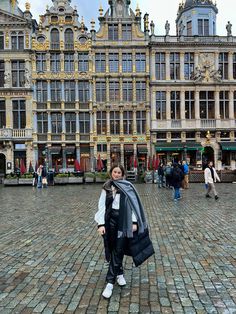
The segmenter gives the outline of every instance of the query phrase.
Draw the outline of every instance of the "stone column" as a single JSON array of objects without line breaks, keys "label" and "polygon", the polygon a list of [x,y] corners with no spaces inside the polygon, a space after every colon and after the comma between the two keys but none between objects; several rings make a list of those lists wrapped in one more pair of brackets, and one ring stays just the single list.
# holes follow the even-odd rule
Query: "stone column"
[{"label": "stone column", "polygon": [[79,70],[78,67],[78,54],[76,51],[74,54],[74,70],[76,74]]},{"label": "stone column", "polygon": [[181,90],[180,95],[180,116],[181,120],[185,120],[185,91],[183,90]]},{"label": "stone column", "polygon": [[51,112],[48,112],[48,133],[52,133],[51,122]]},{"label": "stone column", "polygon": [[215,54],[215,69],[218,70],[219,68],[219,53],[217,52],[215,52],[214,56]]},{"label": "stone column", "polygon": [[231,90],[229,92],[229,119],[235,119],[234,112],[234,92],[235,91]]},{"label": "stone column", "polygon": [[64,112],[60,113],[62,114],[62,133],[66,134],[64,133],[66,133],[65,120],[65,113]]},{"label": "stone column", "polygon": [[12,86],[12,82],[11,67],[11,60],[9,59],[4,59],[5,70],[4,77],[4,87],[7,88],[8,88]]},{"label": "stone column", "polygon": [[122,143],[124,142],[120,143],[121,154],[121,158],[120,163],[121,161],[121,165],[124,165],[124,143]]},{"label": "stone column", "polygon": [[80,146],[76,146],[76,158],[80,163]]},{"label": "stone column", "polygon": [[133,65],[132,69],[133,71],[131,72],[136,73],[136,50],[134,49],[132,49],[132,65]]},{"label": "stone column", "polygon": [[26,105],[25,105],[27,109],[26,112],[26,129],[31,129],[32,127],[32,103],[31,99],[27,98],[26,99]]},{"label": "stone column", "polygon": [[151,54],[151,59],[150,61],[151,67],[150,71],[151,69],[151,81],[155,81],[157,79],[156,76],[156,68],[155,57],[156,55],[155,51],[152,51]]},{"label": "stone column", "polygon": [[105,53],[106,65],[106,73],[109,73],[109,52],[107,48]]},{"label": "stone column", "polygon": [[107,135],[110,135],[110,110],[108,107],[106,110],[107,127]]},{"label": "stone column", "polygon": [[180,79],[181,81],[185,80],[184,73],[184,52],[180,52]]},{"label": "stone column", "polygon": [[119,49],[119,72],[121,75],[122,71],[122,51],[123,50]]},{"label": "stone column", "polygon": [[50,84],[50,80],[47,80],[47,95],[48,93],[47,97],[49,102],[51,101],[51,95]]},{"label": "stone column", "polygon": [[220,107],[219,94],[219,90],[218,88],[215,92],[215,119],[219,120],[220,118]]},{"label": "stone column", "polygon": [[200,110],[199,95],[199,91],[195,91],[195,119],[198,120],[200,119]]},{"label": "stone column", "polygon": [[108,104],[110,100],[109,93],[109,79],[107,76],[106,81],[106,101]]},{"label": "stone column", "polygon": [[78,84],[78,80],[75,80],[75,101],[78,102],[79,101],[79,97]]},{"label": "stone column", "polygon": [[137,133],[137,122],[136,118],[137,120],[136,114],[137,108],[135,108],[137,107],[133,108],[133,134],[136,135]]},{"label": "stone column", "polygon": [[198,51],[194,53],[194,70],[199,64],[199,52]]},{"label": "stone column", "polygon": [[62,166],[63,168],[67,168],[66,159],[66,151],[65,147],[62,147],[62,160],[63,158]]},{"label": "stone column", "polygon": [[97,134],[97,110],[98,109],[94,108],[93,113],[93,126],[94,134]]},{"label": "stone column", "polygon": [[136,103],[136,79],[134,76],[133,81],[133,103]]},{"label": "stone column", "polygon": [[156,122],[157,118],[156,105],[156,91],[154,90],[152,90],[151,95],[151,121],[152,121]]},{"label": "stone column", "polygon": [[166,59],[166,80],[170,80],[170,53],[168,52],[167,51],[165,55]]},{"label": "stone column", "polygon": [[13,126],[13,119],[12,104],[11,99],[8,95],[5,99],[6,111],[6,128],[11,128],[12,130]]},{"label": "stone column", "polygon": [[166,93],[166,118],[167,120],[171,120],[171,104],[170,106],[171,98],[171,94],[170,96],[171,91],[169,90],[167,90]]},{"label": "stone column", "polygon": [[61,80],[61,101],[65,101],[65,91],[64,84],[64,80]]}]

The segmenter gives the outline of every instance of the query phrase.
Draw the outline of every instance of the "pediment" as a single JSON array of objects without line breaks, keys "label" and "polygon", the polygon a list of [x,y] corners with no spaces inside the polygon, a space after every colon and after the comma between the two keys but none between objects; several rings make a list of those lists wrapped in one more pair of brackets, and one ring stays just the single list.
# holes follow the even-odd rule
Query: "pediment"
[{"label": "pediment", "polygon": [[0,26],[6,24],[25,24],[27,21],[25,19],[18,16],[14,15],[2,10],[0,10]]}]

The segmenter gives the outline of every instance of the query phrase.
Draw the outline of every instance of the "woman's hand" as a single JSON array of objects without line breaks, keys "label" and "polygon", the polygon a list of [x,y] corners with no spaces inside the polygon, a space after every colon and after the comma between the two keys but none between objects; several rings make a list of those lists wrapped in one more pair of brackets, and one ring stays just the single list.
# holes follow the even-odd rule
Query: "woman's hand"
[{"label": "woman's hand", "polygon": [[137,224],[133,224],[132,226],[132,230],[133,232],[137,231]]},{"label": "woman's hand", "polygon": [[105,227],[104,226],[100,226],[98,229],[98,231],[101,236],[105,234]]}]

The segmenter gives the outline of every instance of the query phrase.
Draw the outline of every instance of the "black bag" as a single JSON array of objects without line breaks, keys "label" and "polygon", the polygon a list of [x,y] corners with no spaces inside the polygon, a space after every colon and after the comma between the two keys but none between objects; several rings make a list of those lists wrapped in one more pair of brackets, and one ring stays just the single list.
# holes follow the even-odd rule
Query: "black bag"
[{"label": "black bag", "polygon": [[149,236],[149,232],[148,228],[146,229],[145,229],[143,233],[139,234],[138,235],[138,231],[134,232],[134,234],[133,238],[128,238],[129,243],[129,247],[130,253],[133,259],[133,261],[136,267],[140,265],[151,256],[155,253],[152,243]]}]

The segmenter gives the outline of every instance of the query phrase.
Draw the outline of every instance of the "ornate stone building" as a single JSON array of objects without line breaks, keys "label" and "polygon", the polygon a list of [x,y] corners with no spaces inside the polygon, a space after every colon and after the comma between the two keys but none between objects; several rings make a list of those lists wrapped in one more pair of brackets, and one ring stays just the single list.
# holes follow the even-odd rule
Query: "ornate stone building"
[{"label": "ornate stone building", "polygon": [[0,7],[0,175],[5,173],[14,171],[14,167],[19,169],[21,160],[28,169],[32,154],[32,143],[33,139],[32,130],[32,95],[31,72],[31,37],[37,25],[33,19],[30,10],[30,6],[27,2],[24,13],[17,7],[17,1],[6,0],[2,0]]},{"label": "ornate stone building", "polygon": [[149,89],[149,28],[148,15],[144,15],[144,33],[141,29],[141,11],[137,8],[135,14],[130,7],[130,0],[109,0],[109,8],[103,15],[103,9],[100,7],[100,26],[98,32],[92,31],[93,76],[93,131],[94,157],[100,155],[104,162],[108,168],[115,162],[120,162],[125,165],[126,169],[130,169],[136,162],[140,168],[145,167],[147,160],[147,154],[150,153],[150,112]]},{"label": "ornate stone building", "polygon": [[216,15],[218,11],[216,5],[210,0],[188,0],[180,4],[177,17],[177,36],[169,36],[169,22],[166,23],[166,36],[151,36],[150,43],[151,76],[150,80],[151,96],[151,121],[153,149],[164,162],[176,159],[187,158],[191,165],[201,169],[209,159],[214,160],[217,169],[222,169],[222,166],[235,169],[236,147],[236,38],[232,36],[230,22],[227,26],[227,36],[216,36]]}]

